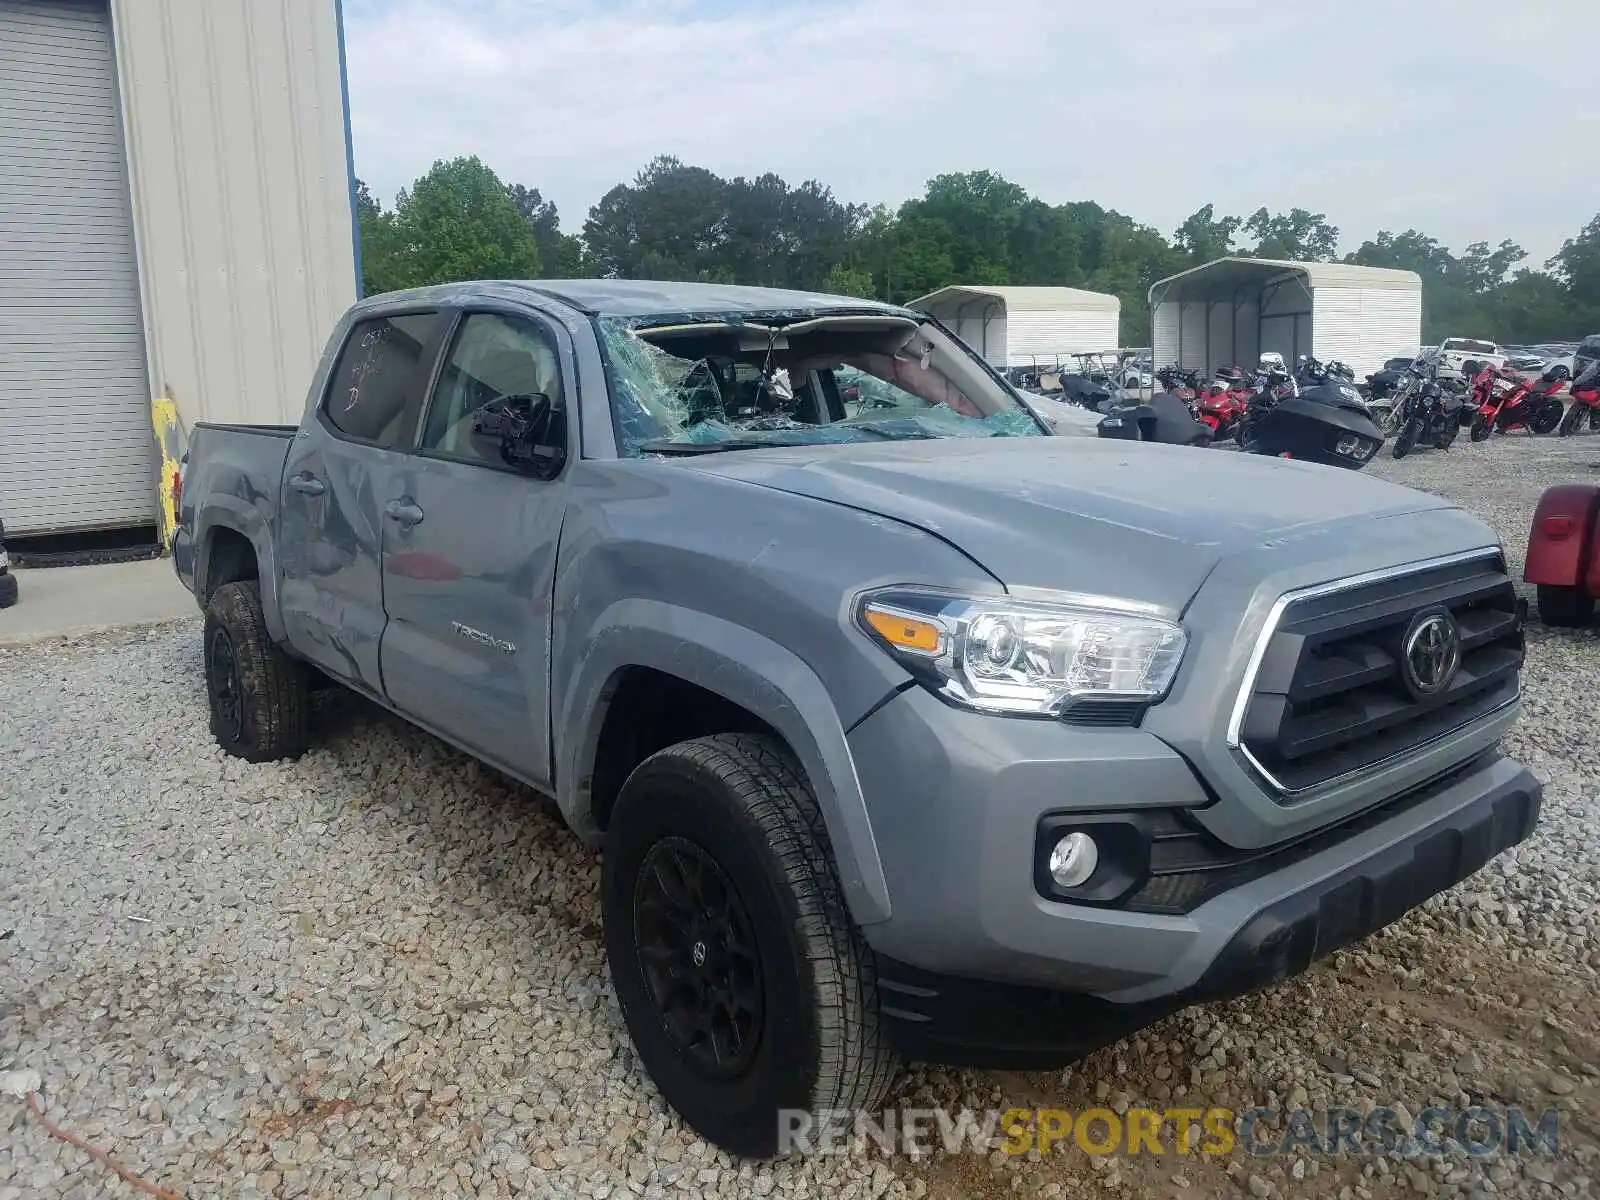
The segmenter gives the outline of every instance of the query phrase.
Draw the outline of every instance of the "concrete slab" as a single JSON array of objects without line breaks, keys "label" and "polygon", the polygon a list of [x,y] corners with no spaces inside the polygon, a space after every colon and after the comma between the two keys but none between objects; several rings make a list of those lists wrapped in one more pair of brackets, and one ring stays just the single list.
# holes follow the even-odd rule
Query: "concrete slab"
[{"label": "concrete slab", "polygon": [[169,557],[139,562],[16,570],[21,595],[18,604],[0,611],[0,645],[31,641],[59,635],[149,624],[199,614],[193,597],[177,579]]}]

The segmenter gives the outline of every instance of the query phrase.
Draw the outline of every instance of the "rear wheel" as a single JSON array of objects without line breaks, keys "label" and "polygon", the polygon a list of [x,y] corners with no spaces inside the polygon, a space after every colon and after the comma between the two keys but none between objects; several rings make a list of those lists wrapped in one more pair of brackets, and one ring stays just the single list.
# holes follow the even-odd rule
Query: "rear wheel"
[{"label": "rear wheel", "polygon": [[733,1155],[770,1158],[793,1149],[780,1140],[780,1113],[870,1109],[882,1102],[896,1066],[880,1027],[874,961],[846,909],[818,805],[798,765],[783,745],[758,734],[723,734],[680,743],[651,756],[628,777],[613,812],[602,862],[602,903],[607,954],[618,1002],[638,1054],[666,1101],[701,1135]]},{"label": "rear wheel", "polygon": [[1548,434],[1555,430],[1563,418],[1563,407],[1560,399],[1549,397],[1542,401],[1527,423],[1532,433],[1541,435]]},{"label": "rear wheel", "polygon": [[1419,434],[1419,423],[1414,417],[1407,421],[1397,437],[1391,449],[1392,457],[1396,459],[1402,459],[1414,448]]},{"label": "rear wheel", "polygon": [[254,762],[298,757],[306,748],[310,702],[307,670],[276,646],[266,631],[257,581],[224,584],[213,593],[207,606],[203,635],[204,660],[212,734],[227,753]]},{"label": "rear wheel", "polygon": [[1586,624],[1593,614],[1595,599],[1578,587],[1538,584],[1537,589],[1537,606],[1540,618],[1545,625],[1555,627],[1574,627]]},{"label": "rear wheel", "polygon": [[1557,432],[1560,437],[1567,437],[1577,433],[1582,424],[1585,413],[1585,406],[1575,401],[1569,405],[1558,426]]},{"label": "rear wheel", "polygon": [[1433,445],[1440,450],[1445,450],[1449,448],[1458,435],[1460,426],[1458,421],[1453,415],[1441,420],[1440,427],[1434,438]]},{"label": "rear wheel", "polygon": [[1469,435],[1470,441],[1476,443],[1487,439],[1490,435],[1492,428],[1490,420],[1481,413],[1473,419]]}]

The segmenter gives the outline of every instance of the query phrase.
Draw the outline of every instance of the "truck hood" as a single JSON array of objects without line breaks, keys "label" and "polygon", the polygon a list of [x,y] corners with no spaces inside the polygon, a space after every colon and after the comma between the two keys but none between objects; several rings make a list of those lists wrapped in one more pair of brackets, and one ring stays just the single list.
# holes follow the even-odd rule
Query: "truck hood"
[{"label": "truck hood", "polygon": [[[1336,538],[1342,526],[1451,506],[1435,497],[1350,471],[1228,452],[1092,439],[1046,437],[1006,439],[950,439],[736,451],[686,459],[684,467],[864,510],[915,526],[954,545],[1008,588],[1041,588],[1111,595],[1181,612],[1219,561],[1230,553],[1292,545],[1304,556],[1308,539]],[[1337,556],[1337,543],[1329,540],[1329,558]]]}]

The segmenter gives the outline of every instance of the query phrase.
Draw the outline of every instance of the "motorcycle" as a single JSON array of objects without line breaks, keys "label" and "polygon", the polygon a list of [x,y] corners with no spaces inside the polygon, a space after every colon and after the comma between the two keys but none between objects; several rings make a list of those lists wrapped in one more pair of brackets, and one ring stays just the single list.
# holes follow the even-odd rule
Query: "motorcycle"
[{"label": "motorcycle", "polygon": [[1548,434],[1555,430],[1563,418],[1563,406],[1560,398],[1547,390],[1535,392],[1535,385],[1546,381],[1523,378],[1520,374],[1507,368],[1473,360],[1464,364],[1463,372],[1471,377],[1471,401],[1476,410],[1471,422],[1470,437],[1473,442],[1481,442],[1497,431],[1504,433],[1517,428],[1525,428],[1534,434]]},{"label": "motorcycle", "polygon": [[[1571,384],[1569,404],[1557,431],[1560,437],[1570,436],[1578,431],[1587,412],[1588,427],[1591,432],[1600,431],[1600,358],[1588,365]],[[1558,388],[1571,374],[1563,363],[1545,371],[1542,380],[1554,382]]]},{"label": "motorcycle", "polygon": [[1247,410],[1250,389],[1241,369],[1234,366],[1219,368],[1214,378],[1201,389],[1191,407],[1194,418],[1209,427],[1215,441],[1227,441],[1235,436],[1241,419]]},{"label": "motorcycle", "polygon": [[1369,463],[1383,442],[1383,435],[1371,420],[1354,389],[1336,381],[1311,382],[1294,394],[1286,372],[1273,370],[1264,378],[1264,386],[1251,398],[1250,409],[1238,435],[1243,451],[1359,470]]},{"label": "motorcycle", "polygon": [[1201,387],[1200,372],[1183,368],[1177,364],[1172,364],[1156,372],[1155,378],[1165,393],[1174,396],[1193,410]]},{"label": "motorcycle", "polygon": [[1204,448],[1214,440],[1211,428],[1205,423],[1195,420],[1188,406],[1171,392],[1161,392],[1142,403],[1113,405],[1099,424],[1098,435],[1103,438],[1144,441]]},{"label": "motorcycle", "polygon": [[1391,452],[1395,459],[1403,458],[1419,445],[1427,444],[1441,450],[1447,450],[1455,439],[1461,427],[1460,413],[1466,402],[1453,392],[1446,390],[1436,378],[1428,378],[1410,391],[1396,417],[1399,427]]}]

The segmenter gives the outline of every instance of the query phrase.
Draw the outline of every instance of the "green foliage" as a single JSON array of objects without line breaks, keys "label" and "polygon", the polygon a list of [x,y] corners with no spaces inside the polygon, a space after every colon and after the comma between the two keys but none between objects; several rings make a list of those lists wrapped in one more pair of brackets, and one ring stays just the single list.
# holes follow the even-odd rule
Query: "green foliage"
[{"label": "green foliage", "polygon": [[[436,162],[430,171],[397,196],[393,213],[383,213],[373,202],[362,225],[364,274],[370,291],[384,291],[466,279],[525,278],[539,275],[539,249],[533,227],[494,172],[475,157]],[[366,238],[369,228],[373,236],[370,266]],[[358,222],[361,203],[358,190]]]},{"label": "green foliage", "polygon": [[[1208,203],[1180,223],[1170,240],[1154,229],[1089,200],[1050,204],[990,170],[945,174],[929,180],[923,194],[896,207],[846,204],[816,180],[792,186],[777,174],[729,178],[661,155],[590,208],[580,238],[562,232],[556,207],[535,188],[501,182],[476,158],[439,163],[385,212],[361,184],[356,203],[368,292],[462,277],[594,276],[664,278],[789,287],[904,302],[954,283],[1077,287],[1116,294],[1122,302],[1122,344],[1149,345],[1148,288],[1162,278],[1228,254],[1303,261],[1336,261],[1340,233],[1322,214],[1295,207],[1284,213],[1220,214]],[[1522,267],[1526,254],[1515,242],[1473,243],[1457,254],[1417,229],[1378,232],[1341,261],[1416,271],[1424,281],[1424,342],[1451,335],[1487,337],[1510,343],[1575,338],[1600,328],[1600,219],[1599,214],[1540,271]]]}]

